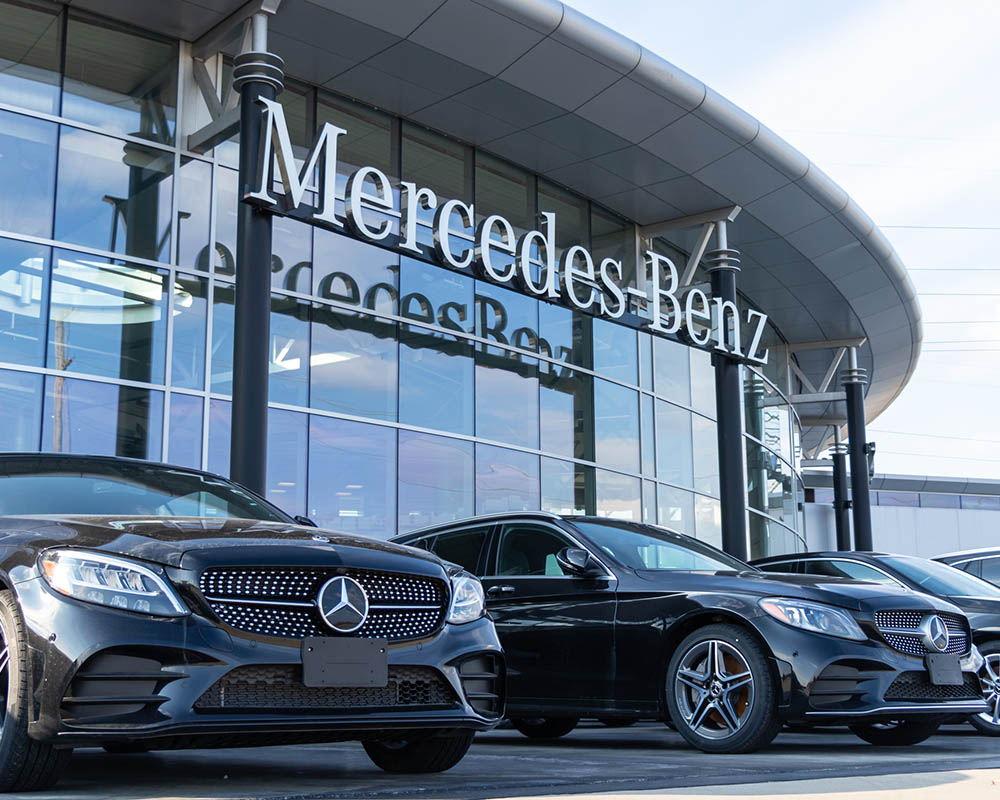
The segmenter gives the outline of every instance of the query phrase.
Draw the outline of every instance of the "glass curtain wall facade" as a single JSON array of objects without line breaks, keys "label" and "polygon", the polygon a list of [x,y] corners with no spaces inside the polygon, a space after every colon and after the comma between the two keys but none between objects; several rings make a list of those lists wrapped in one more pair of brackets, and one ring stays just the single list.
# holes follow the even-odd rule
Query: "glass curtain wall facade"
[{"label": "glass curtain wall facade", "polygon": [[[538,508],[652,521],[720,544],[714,373],[709,352],[538,300],[395,251],[277,216],[273,236],[267,497],[292,514],[307,514],[322,526],[381,537],[473,514]],[[10,57],[0,68],[0,371],[0,399],[8,423],[0,429],[0,450],[100,453],[159,460],[228,473],[237,207],[236,143],[228,142],[203,155],[185,150],[187,128],[177,112],[199,100],[180,97],[179,45],[80,14],[4,2],[0,51]],[[518,231],[534,228],[539,210],[557,212],[557,248],[580,242],[598,257],[630,258],[632,224],[581,197],[480,151],[359,104],[307,87],[290,86],[281,95],[294,145],[304,153],[317,127],[328,120],[349,131],[340,141],[341,188],[352,169],[365,164],[508,218]],[[778,388],[781,376],[745,369],[748,495],[753,555],[802,550],[802,490],[796,467],[798,421]]]}]

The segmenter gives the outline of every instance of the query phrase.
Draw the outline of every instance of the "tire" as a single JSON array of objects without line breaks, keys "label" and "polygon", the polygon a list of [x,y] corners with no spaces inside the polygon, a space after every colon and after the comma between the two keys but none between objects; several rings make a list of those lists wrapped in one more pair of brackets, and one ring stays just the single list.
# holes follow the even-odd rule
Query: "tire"
[{"label": "tire", "polygon": [[981,733],[990,736],[1000,736],[1000,640],[994,640],[985,643],[979,648],[984,657],[985,663],[979,674],[984,696],[990,706],[990,712],[978,714],[967,718],[969,723]]},{"label": "tire", "polygon": [[472,731],[457,731],[448,735],[399,740],[377,741],[364,741],[363,745],[368,757],[382,770],[393,773],[433,773],[446,771],[460,762],[471,745],[474,735]]},{"label": "tire", "polygon": [[11,591],[0,591],[0,690],[6,693],[0,699],[3,717],[0,721],[0,793],[37,791],[49,788],[55,784],[68,767],[72,752],[68,749],[57,749],[50,745],[30,738],[27,733],[27,724],[30,705],[29,673],[26,667],[29,662],[27,638],[22,615]]},{"label": "tire", "polygon": [[677,647],[666,669],[665,693],[670,719],[687,742],[706,753],[748,753],[768,745],[780,731],[781,723],[777,713],[777,695],[766,652],[743,628],[730,624],[712,624],[692,632]]},{"label": "tire", "polygon": [[859,723],[849,726],[852,733],[865,741],[877,746],[905,746],[917,744],[934,735],[940,726],[940,721],[934,720],[915,719],[911,718],[883,723]]},{"label": "tire", "polygon": [[527,737],[535,739],[552,739],[561,737],[571,732],[579,724],[579,718],[554,717],[552,718],[515,718],[510,720],[515,729]]},{"label": "tire", "polygon": [[610,728],[620,728],[629,727],[637,723],[639,721],[634,718],[622,717],[601,717],[597,719],[603,726]]}]

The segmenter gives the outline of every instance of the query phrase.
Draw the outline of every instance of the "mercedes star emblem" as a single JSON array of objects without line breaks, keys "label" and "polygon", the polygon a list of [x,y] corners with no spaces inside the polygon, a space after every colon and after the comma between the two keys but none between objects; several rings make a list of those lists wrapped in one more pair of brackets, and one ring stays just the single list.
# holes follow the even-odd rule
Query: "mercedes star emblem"
[{"label": "mercedes star emblem", "polygon": [[330,628],[341,633],[351,633],[361,628],[368,616],[369,605],[367,596],[362,586],[352,578],[344,576],[330,578],[321,588],[317,600],[319,611],[323,619]]},{"label": "mercedes star emblem", "polygon": [[925,617],[920,626],[920,631],[922,635],[923,641],[928,650],[932,650],[938,652],[945,652],[949,645],[950,639],[950,635],[946,625],[940,616],[936,615],[930,615]]}]

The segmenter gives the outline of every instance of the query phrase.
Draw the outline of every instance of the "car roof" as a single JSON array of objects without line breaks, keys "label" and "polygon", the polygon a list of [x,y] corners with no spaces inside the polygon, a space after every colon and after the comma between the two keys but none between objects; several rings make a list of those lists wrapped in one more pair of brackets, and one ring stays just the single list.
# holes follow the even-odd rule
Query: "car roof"
[{"label": "car roof", "polygon": [[507,519],[514,519],[535,518],[549,521],[563,519],[562,515],[545,511],[536,510],[532,511],[516,511],[498,512],[457,519],[444,523],[440,523],[416,529],[391,537],[392,540],[409,538],[457,527],[473,523],[490,523]]},{"label": "car roof", "polygon": [[935,556],[934,560],[944,561],[946,559],[956,559],[960,560],[967,557],[970,559],[979,556],[983,556],[1000,555],[1000,548],[996,547],[987,547],[962,551],[958,551]]},{"label": "car roof", "polygon": [[183,471],[196,474],[229,480],[223,476],[207,471],[180,465],[134,458],[104,455],[69,453],[17,452],[0,452],[0,462],[9,461],[27,461],[78,462],[121,463],[145,467],[160,468]]},{"label": "car roof", "polygon": [[893,554],[874,551],[812,551],[801,553],[795,553],[754,559],[748,562],[755,565],[759,564],[774,563],[820,558],[849,558],[877,560]]}]

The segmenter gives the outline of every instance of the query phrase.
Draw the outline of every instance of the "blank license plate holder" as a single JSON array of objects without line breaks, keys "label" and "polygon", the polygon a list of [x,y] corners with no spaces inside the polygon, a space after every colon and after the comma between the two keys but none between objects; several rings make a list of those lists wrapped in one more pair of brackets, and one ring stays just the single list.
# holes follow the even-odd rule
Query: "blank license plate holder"
[{"label": "blank license plate holder", "polygon": [[939,653],[925,655],[925,663],[928,671],[931,684],[938,686],[959,686],[964,684],[964,678],[961,668],[959,656],[954,654]]},{"label": "blank license plate holder", "polygon": [[304,686],[311,687],[384,687],[388,685],[387,640],[381,639],[318,637],[303,639],[301,649]]}]

